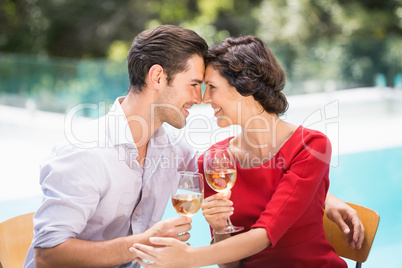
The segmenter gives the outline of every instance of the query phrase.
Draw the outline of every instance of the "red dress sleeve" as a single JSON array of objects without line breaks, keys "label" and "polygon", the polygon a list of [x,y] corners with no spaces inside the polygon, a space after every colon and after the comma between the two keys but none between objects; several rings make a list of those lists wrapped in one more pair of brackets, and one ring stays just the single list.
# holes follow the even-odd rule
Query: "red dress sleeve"
[{"label": "red dress sleeve", "polygon": [[272,247],[274,247],[279,240],[297,221],[305,212],[314,198],[323,179],[328,179],[329,166],[331,157],[331,146],[327,137],[319,132],[303,132],[307,136],[302,136],[301,143],[299,139],[297,143],[286,148],[292,148],[284,152],[280,152],[286,161],[286,165],[284,174],[270,200],[266,205],[265,210],[261,213],[259,218],[255,224],[250,228],[265,228]]}]

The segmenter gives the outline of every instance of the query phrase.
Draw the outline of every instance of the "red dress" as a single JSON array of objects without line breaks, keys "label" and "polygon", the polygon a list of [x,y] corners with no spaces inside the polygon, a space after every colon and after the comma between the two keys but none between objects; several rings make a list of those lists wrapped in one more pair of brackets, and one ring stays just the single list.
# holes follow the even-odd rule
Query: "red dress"
[{"label": "red dress", "polygon": [[[320,132],[299,126],[295,132],[280,149],[278,153],[268,161],[258,166],[246,169],[241,168],[237,162],[237,180],[232,190],[231,200],[233,201],[234,213],[231,217],[232,223],[236,226],[244,226],[244,232],[254,228],[265,228],[271,244],[261,252],[242,260],[242,267],[252,268],[273,267],[315,267],[347,267],[345,261],[340,258],[326,239],[323,227],[323,207],[329,185],[329,166],[331,155],[331,146],[327,137]],[[205,181],[205,197],[216,194]],[[231,137],[212,146],[217,147],[228,146]],[[198,161],[199,169],[203,174],[203,160],[201,156]]]}]

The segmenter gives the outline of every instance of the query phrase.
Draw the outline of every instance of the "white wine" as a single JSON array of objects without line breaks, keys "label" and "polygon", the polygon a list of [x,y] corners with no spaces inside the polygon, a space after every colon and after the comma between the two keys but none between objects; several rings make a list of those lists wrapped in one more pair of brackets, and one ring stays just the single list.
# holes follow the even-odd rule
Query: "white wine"
[{"label": "white wine", "polygon": [[231,189],[235,183],[236,182],[237,172],[235,169],[226,169],[224,170],[219,170],[209,171],[205,172],[205,176],[208,184],[209,184],[211,188],[218,192],[224,192]]},{"label": "white wine", "polygon": [[199,193],[184,193],[180,194],[177,194],[172,196],[172,202],[175,209],[179,214],[186,216],[191,216],[195,214],[201,207],[203,202],[204,197],[203,194]]}]

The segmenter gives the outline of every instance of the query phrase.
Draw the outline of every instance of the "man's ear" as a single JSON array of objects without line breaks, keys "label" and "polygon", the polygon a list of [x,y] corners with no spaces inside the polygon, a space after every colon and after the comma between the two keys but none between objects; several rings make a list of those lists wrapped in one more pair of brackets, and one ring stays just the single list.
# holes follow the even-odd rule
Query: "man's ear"
[{"label": "man's ear", "polygon": [[164,71],[162,66],[158,64],[154,64],[149,70],[148,75],[149,82],[152,87],[156,89],[160,89],[161,86],[164,82]]}]

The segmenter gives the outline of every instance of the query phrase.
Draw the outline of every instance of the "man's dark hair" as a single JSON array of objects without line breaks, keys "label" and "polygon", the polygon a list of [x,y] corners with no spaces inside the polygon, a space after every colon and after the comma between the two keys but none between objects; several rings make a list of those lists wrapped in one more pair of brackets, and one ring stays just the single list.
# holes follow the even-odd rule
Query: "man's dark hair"
[{"label": "man's dark hair", "polygon": [[129,90],[137,93],[142,91],[145,81],[146,76],[149,70],[153,65],[158,64],[162,66],[167,76],[168,85],[176,74],[187,70],[187,60],[194,55],[198,55],[203,58],[208,48],[207,43],[198,34],[191,30],[172,25],[163,25],[152,29],[146,30],[137,35],[132,44],[127,57],[130,86]]}]

